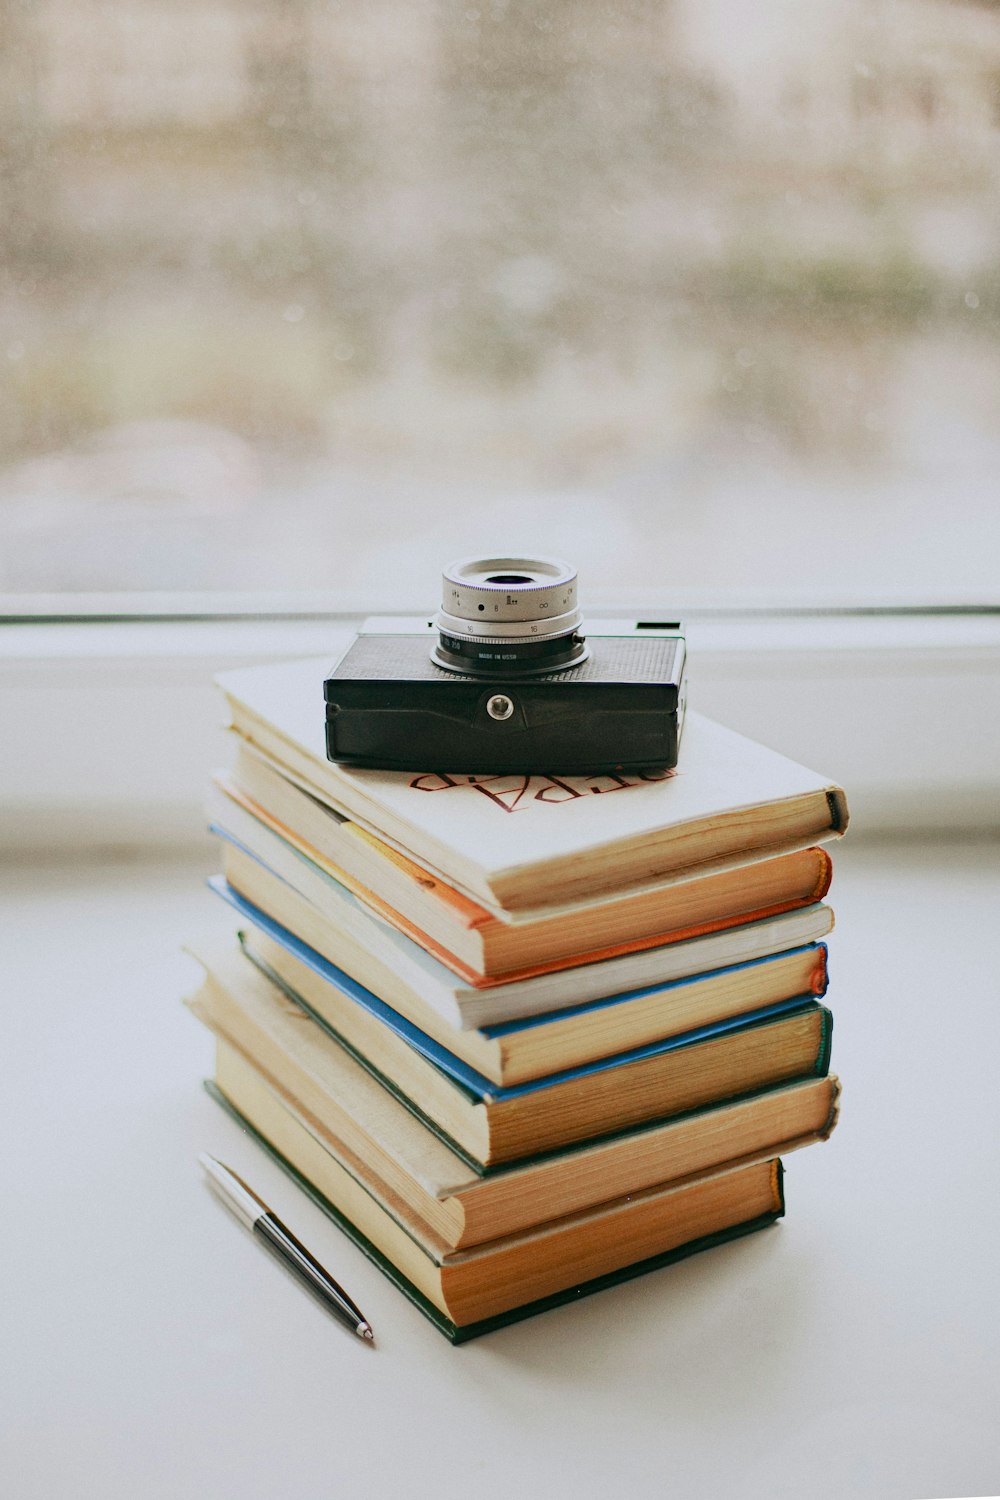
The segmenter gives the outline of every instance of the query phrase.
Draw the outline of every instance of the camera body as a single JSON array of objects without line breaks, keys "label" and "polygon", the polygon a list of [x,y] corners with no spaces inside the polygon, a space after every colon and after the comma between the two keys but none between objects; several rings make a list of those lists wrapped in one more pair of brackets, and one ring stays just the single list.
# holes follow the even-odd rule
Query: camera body
[{"label": "camera body", "polygon": [[369,619],[325,682],[327,755],[331,760],[351,767],[491,774],[642,772],[674,767],[684,719],[686,648],[680,622],[588,621],[585,660],[551,672],[504,670],[502,659],[491,662],[489,675],[444,668],[431,659],[438,624],[433,621],[385,617]]}]

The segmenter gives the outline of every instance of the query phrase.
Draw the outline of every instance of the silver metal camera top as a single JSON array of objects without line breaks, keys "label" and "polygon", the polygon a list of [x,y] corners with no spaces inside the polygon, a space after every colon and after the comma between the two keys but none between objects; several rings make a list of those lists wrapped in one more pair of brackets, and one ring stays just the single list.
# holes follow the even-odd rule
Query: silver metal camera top
[{"label": "silver metal camera top", "polygon": [[590,655],[584,638],[579,632],[583,618],[577,602],[577,574],[575,568],[557,559],[502,556],[460,559],[443,569],[442,606],[434,620],[440,637],[431,654],[436,664],[449,670],[494,675],[505,672],[519,676],[544,673],[580,665]]}]

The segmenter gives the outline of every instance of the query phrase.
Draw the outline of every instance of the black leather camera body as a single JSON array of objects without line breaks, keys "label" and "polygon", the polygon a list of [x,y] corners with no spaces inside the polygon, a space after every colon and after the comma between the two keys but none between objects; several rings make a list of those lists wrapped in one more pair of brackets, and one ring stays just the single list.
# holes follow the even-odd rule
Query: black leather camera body
[{"label": "black leather camera body", "polygon": [[[327,757],[349,767],[493,774],[517,773],[578,774],[658,771],[675,766],[684,717],[686,647],[679,622],[603,621],[588,623],[585,655],[577,649],[578,664],[540,672],[536,656],[525,671],[523,653],[533,639],[509,653],[504,642],[461,641],[444,633],[439,620],[378,618],[368,621],[325,681]],[[471,651],[466,671],[439,665],[438,633],[450,654]],[[581,647],[585,638],[576,633],[572,639]]]}]

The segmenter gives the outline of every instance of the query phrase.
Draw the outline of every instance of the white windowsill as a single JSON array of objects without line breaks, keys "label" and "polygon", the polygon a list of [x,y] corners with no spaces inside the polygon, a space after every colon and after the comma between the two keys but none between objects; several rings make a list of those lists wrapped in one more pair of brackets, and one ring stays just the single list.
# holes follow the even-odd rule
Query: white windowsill
[{"label": "white windowsill", "polygon": [[[201,801],[207,772],[227,756],[222,703],[210,682],[215,671],[257,661],[330,654],[354,622],[351,616],[172,619],[120,618],[113,621],[24,619],[0,624],[0,692],[4,729],[0,742],[0,846],[18,850],[106,845],[194,844],[202,839]],[[692,702],[697,708],[831,775],[848,789],[855,830],[1000,830],[1000,614],[973,611],[967,614],[696,615],[688,621]]]}]

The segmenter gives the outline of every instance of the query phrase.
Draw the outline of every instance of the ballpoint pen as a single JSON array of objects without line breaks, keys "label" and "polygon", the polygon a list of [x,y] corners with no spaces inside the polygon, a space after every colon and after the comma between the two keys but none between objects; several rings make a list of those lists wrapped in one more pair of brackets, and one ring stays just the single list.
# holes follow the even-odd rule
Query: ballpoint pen
[{"label": "ballpoint pen", "polygon": [[363,1340],[374,1341],[373,1331],[355,1303],[242,1179],[209,1154],[203,1153],[198,1157],[211,1187],[245,1227],[253,1231],[324,1303],[344,1323]]}]

